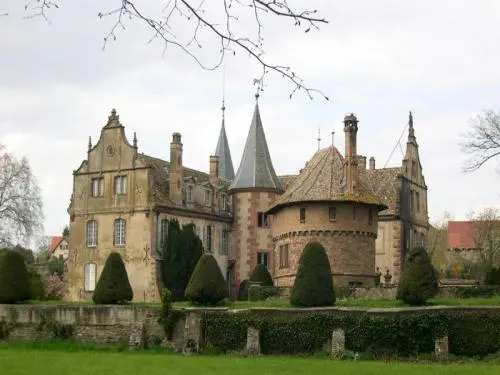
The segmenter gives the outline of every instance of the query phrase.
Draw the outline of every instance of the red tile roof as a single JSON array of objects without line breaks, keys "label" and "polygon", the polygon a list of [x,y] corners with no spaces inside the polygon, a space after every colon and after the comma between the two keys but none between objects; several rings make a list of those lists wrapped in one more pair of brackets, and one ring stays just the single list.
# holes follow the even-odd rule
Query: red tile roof
[{"label": "red tile roof", "polygon": [[53,236],[51,242],[50,252],[53,253],[57,248],[63,239],[65,237],[59,236]]},{"label": "red tile roof", "polygon": [[475,239],[475,234],[476,230],[474,221],[448,221],[448,227],[447,236],[448,248],[462,249],[467,248],[476,248]]}]

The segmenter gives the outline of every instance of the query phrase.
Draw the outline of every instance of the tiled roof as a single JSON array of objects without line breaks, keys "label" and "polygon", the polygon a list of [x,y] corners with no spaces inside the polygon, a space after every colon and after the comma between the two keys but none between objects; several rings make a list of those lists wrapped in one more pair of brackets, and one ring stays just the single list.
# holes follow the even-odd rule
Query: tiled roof
[{"label": "tiled roof", "polygon": [[50,252],[53,253],[57,248],[60,244],[64,238],[63,236],[53,236],[51,239],[51,243]]},{"label": "tiled roof", "polygon": [[474,221],[448,221],[447,240],[447,247],[452,249],[475,248],[476,246],[474,237],[475,239],[476,230]]},{"label": "tiled roof", "polygon": [[259,188],[283,190],[280,182],[275,172],[271,159],[264,132],[259,110],[258,104],[256,104],[253,117],[247,138],[242,158],[237,173],[229,189]]},{"label": "tiled roof", "polygon": [[278,176],[278,178],[284,190],[286,191],[288,188],[295,180],[298,176],[299,175],[284,175],[282,176]]},{"label": "tiled roof", "polygon": [[383,202],[375,195],[370,183],[363,172],[359,173],[357,192],[356,194],[348,194],[344,192],[344,158],[335,146],[331,146],[318,151],[306,165],[306,166],[289,186],[285,193],[280,196],[268,210],[271,212],[275,211],[278,207],[292,203],[311,201],[354,201],[377,205],[381,208],[385,208]]},{"label": "tiled roof", "polygon": [[225,128],[224,118],[223,117],[221,130],[219,136],[215,153],[216,156],[219,156],[219,175],[224,178],[228,180],[233,180],[235,177],[235,175],[231,155],[226,133]]},{"label": "tiled roof", "polygon": [[362,180],[366,181],[370,188],[377,197],[389,207],[378,214],[380,215],[395,215],[399,213],[399,208],[401,183],[399,177],[403,172],[402,167],[395,167],[393,168],[384,168],[371,170],[369,169],[360,171],[360,175]]}]

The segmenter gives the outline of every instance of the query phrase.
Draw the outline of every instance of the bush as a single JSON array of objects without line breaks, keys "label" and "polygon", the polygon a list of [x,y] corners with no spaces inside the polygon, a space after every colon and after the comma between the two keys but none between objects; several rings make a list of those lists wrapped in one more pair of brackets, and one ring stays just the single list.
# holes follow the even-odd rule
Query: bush
[{"label": "bush", "polygon": [[133,293],[123,261],[119,253],[113,252],[109,254],[95,289],[92,296],[93,301],[98,304],[118,304],[125,303],[133,299]]},{"label": "bush", "polygon": [[251,301],[257,301],[261,300],[261,286],[257,284],[251,284],[248,289],[248,300]]},{"label": "bush", "polygon": [[425,304],[426,300],[436,295],[438,291],[438,284],[437,273],[431,263],[428,255],[424,248],[419,247],[411,250],[408,254],[405,262],[402,276],[397,291],[397,298],[410,305],[421,305]]},{"label": "bush", "polygon": [[486,273],[485,282],[486,285],[500,285],[500,266],[496,268],[494,267],[493,267]]},{"label": "bush", "polygon": [[227,286],[221,271],[214,257],[209,254],[204,254],[199,260],[194,269],[193,273],[185,291],[185,295],[187,299],[195,303],[203,305],[217,305],[222,300],[228,296]]},{"label": "bush", "polygon": [[268,299],[266,298],[278,296],[280,295],[280,290],[276,287],[267,286],[263,286],[262,288],[261,286],[261,292],[260,292],[262,301]]},{"label": "bush", "polygon": [[30,298],[30,288],[27,269],[22,255],[17,252],[6,250],[4,253],[0,262],[0,303],[14,303],[27,300]]},{"label": "bush", "polygon": [[252,282],[260,283],[261,286],[274,286],[273,280],[266,266],[262,264],[257,264],[257,265],[252,272],[249,280]]},{"label": "bush", "polygon": [[298,270],[292,290],[290,302],[293,306],[302,307],[331,306],[335,305],[335,295],[331,270],[328,258],[322,245],[317,242],[311,242],[305,246],[300,258]]},{"label": "bush", "polygon": [[49,274],[51,275],[55,274],[61,278],[62,279],[63,278],[64,270],[64,260],[54,257],[53,257],[49,260],[48,264]]},{"label": "bush", "polygon": [[238,291],[238,300],[243,301],[248,300],[248,294],[249,280],[247,279],[245,279],[240,282],[240,283]]},{"label": "bush", "polygon": [[45,297],[45,290],[43,281],[41,275],[33,269],[29,269],[28,272],[28,276],[30,288],[30,299],[35,300],[43,300]]},{"label": "bush", "polygon": [[465,299],[468,298],[489,298],[500,295],[500,286],[492,285],[478,285],[474,286],[460,286],[445,288],[451,292],[452,296]]},{"label": "bush", "polygon": [[67,285],[59,276],[54,274],[55,275],[51,275],[45,276],[44,280],[45,298],[48,300],[62,300],[66,292]]},{"label": "bush", "polygon": [[248,311],[232,314],[225,312],[205,312],[202,316],[202,324],[205,334],[204,340],[222,352],[233,351],[240,351],[245,348],[248,328],[253,327],[260,330],[261,349],[264,354],[312,354],[321,350],[331,338],[333,329],[343,328],[345,335],[345,348],[350,351],[369,353],[377,357],[408,356],[434,352],[434,339],[448,332],[450,353],[454,355],[481,356],[500,351],[500,314],[485,311],[415,312],[393,312],[385,314],[370,314],[359,311],[302,312],[294,313],[283,311]]}]

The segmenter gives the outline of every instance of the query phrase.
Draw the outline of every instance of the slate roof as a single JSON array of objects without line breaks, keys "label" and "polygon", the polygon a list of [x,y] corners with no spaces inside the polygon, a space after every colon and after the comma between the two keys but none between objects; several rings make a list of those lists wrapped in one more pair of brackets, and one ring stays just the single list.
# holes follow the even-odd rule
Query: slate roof
[{"label": "slate roof", "polygon": [[271,159],[264,132],[258,104],[256,104],[251,124],[247,138],[242,158],[237,172],[235,178],[230,186],[230,189],[261,188],[283,191],[282,186],[275,172]]},{"label": "slate roof", "polygon": [[226,133],[225,128],[225,122],[223,116],[222,124],[219,136],[215,153],[216,156],[219,156],[219,176],[224,178],[228,180],[233,180],[235,177],[235,175],[231,155]]},{"label": "slate roof", "polygon": [[374,193],[366,174],[361,171],[358,177],[357,194],[347,194],[344,190],[344,159],[336,147],[332,146],[318,151],[306,165],[299,175],[290,183],[288,188],[274,203],[267,211],[271,213],[275,211],[280,207],[289,204],[309,201],[353,201],[376,205],[381,209],[387,208],[384,204]]}]

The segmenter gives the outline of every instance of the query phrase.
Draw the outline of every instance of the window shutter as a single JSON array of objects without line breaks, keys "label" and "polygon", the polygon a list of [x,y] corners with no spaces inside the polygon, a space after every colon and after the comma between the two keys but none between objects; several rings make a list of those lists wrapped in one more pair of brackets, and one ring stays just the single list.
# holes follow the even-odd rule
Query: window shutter
[{"label": "window shutter", "polygon": [[89,291],[94,291],[96,282],[96,266],[95,264],[91,264],[89,265],[90,271],[90,283],[89,281],[90,287]]}]

